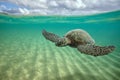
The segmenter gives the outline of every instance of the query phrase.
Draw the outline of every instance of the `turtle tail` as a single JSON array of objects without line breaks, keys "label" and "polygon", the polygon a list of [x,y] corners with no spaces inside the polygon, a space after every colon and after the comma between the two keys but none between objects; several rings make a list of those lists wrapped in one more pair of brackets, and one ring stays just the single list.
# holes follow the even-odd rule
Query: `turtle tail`
[{"label": "turtle tail", "polygon": [[113,50],[114,52],[115,46],[103,46],[105,47],[97,46],[88,44],[86,45],[81,45],[76,48],[82,53],[90,55],[97,56],[106,55],[112,52]]}]

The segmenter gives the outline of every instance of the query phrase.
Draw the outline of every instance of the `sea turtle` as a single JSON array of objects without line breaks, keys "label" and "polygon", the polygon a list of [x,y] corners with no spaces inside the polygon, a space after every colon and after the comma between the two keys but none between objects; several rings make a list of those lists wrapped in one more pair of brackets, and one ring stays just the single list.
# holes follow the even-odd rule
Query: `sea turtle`
[{"label": "sea turtle", "polygon": [[107,54],[112,52],[115,48],[115,46],[106,46],[102,47],[100,46],[96,46],[95,43],[94,39],[85,31],[81,29],[74,29],[76,30],[72,30],[66,33],[64,37],[62,38],[55,34],[50,32],[48,32],[45,30],[42,31],[43,36],[48,40],[49,40],[55,43],[56,46],[61,47],[67,46],[67,45],[71,47],[77,48],[79,52],[80,51],[82,53],[94,56],[98,56]]}]

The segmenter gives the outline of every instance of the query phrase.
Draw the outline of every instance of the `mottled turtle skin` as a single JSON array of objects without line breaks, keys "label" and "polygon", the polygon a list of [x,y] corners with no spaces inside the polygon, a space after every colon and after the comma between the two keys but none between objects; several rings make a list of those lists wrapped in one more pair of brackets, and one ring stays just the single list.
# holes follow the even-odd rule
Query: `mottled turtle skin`
[{"label": "mottled turtle skin", "polygon": [[66,33],[63,38],[62,38],[57,35],[53,33],[48,32],[45,30],[42,31],[43,36],[48,40],[49,40],[55,43],[56,46],[61,47],[68,46],[76,48],[82,53],[90,55],[97,56],[104,55],[112,52],[115,48],[115,46],[106,46],[102,47],[100,46],[96,46],[95,43],[94,39],[90,36],[91,35],[84,30],[80,29],[74,29],[76,30],[72,30]]}]

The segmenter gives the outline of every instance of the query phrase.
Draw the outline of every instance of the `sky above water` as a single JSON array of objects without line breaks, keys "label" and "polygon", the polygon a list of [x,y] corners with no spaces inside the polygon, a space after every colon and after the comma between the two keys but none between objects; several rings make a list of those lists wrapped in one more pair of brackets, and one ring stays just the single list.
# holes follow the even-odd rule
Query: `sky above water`
[{"label": "sky above water", "polygon": [[16,14],[28,15],[30,14],[34,15],[38,14],[43,15],[87,15],[91,14],[107,12],[116,10],[120,10],[120,0],[0,0],[0,11],[1,13]]}]

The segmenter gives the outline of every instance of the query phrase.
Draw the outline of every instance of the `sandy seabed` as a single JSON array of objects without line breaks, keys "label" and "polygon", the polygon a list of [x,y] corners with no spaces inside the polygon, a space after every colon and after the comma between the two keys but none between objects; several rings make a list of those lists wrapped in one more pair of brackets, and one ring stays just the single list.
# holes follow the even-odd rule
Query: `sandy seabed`
[{"label": "sandy seabed", "polygon": [[[57,47],[52,43],[44,39],[42,35],[40,33],[38,34],[35,32],[30,31],[28,32],[22,31],[24,32],[18,31],[13,31],[11,32],[6,32],[8,33],[1,32],[2,36],[0,38],[0,80],[120,80],[120,54],[120,50],[118,49],[112,53],[108,55],[97,57],[90,56],[88,55],[82,54],[74,48],[67,47],[63,47],[61,48]],[[118,44],[117,45],[119,48],[120,46],[119,44]]]}]

